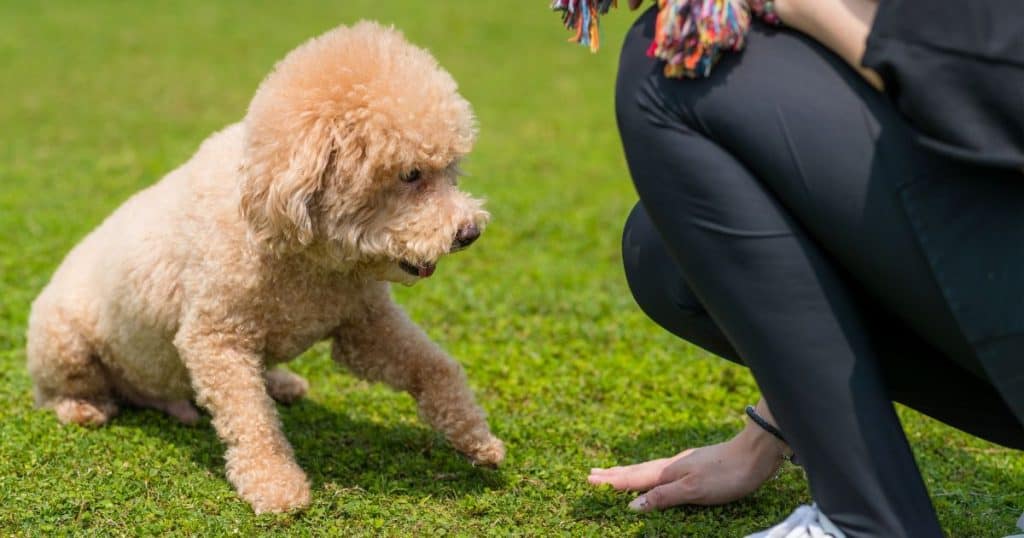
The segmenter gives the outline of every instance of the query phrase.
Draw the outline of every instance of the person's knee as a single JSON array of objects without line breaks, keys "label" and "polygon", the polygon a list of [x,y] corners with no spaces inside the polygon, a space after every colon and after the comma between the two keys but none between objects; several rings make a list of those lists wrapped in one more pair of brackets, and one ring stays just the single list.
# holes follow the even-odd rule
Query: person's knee
[{"label": "person's knee", "polygon": [[626,280],[635,301],[649,316],[647,298],[652,296],[650,288],[657,286],[648,276],[650,260],[645,254],[650,250],[649,242],[657,239],[651,236],[652,227],[642,205],[638,202],[631,211],[623,227],[621,248],[623,265]]},{"label": "person's knee", "polygon": [[688,289],[682,290],[681,277],[674,262],[663,245],[663,241],[643,207],[641,203],[637,203],[626,220],[622,236],[622,259],[627,282],[635,301],[648,316],[660,323],[668,316],[705,315],[704,308]]},{"label": "person's knee", "polygon": [[722,332],[685,281],[679,268],[668,252],[660,235],[641,204],[637,203],[625,223],[622,240],[622,254],[625,273],[630,290],[638,306],[651,320],[678,337],[735,363],[742,365],[742,361]]}]

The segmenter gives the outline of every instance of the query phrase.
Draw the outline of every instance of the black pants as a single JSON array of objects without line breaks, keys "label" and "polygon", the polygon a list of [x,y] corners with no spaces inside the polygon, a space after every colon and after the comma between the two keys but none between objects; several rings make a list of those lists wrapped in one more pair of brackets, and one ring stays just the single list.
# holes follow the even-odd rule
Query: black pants
[{"label": "black pants", "polygon": [[621,56],[616,99],[617,116],[628,164],[641,201],[629,217],[622,242],[628,280],[638,303],[651,318],[675,334],[718,355],[749,367],[781,428],[806,469],[813,496],[827,515],[851,537],[941,537],[941,530],[891,401],[896,400],[970,433],[1007,446],[1024,448],[1024,429],[995,391],[958,327],[918,247],[898,198],[900,188],[911,175],[944,166],[942,160],[915,147],[904,124],[887,102],[830,52],[800,35],[754,28],[746,52],[724,58],[709,79],[679,81],[662,78],[660,63],[644,56],[653,31],[654,11],[647,12],[630,31]]}]

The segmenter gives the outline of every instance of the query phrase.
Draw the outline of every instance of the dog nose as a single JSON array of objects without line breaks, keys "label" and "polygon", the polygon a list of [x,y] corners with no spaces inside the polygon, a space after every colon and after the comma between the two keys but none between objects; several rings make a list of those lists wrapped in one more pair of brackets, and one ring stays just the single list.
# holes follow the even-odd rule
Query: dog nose
[{"label": "dog nose", "polygon": [[479,238],[480,234],[479,228],[474,224],[471,224],[459,229],[453,242],[453,250],[456,250],[466,248]]}]

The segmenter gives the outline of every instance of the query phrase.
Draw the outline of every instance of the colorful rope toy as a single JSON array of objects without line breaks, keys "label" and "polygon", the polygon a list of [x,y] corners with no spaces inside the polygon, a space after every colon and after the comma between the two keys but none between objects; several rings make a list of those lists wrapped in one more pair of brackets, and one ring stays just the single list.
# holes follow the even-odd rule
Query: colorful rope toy
[{"label": "colorful rope toy", "polygon": [[[773,0],[659,0],[655,35],[647,54],[665,61],[664,74],[670,78],[694,78],[707,76],[723,52],[738,51],[743,48],[753,13],[773,25],[782,24],[775,12]],[[615,0],[554,0],[551,5],[553,10],[562,11],[563,24],[575,34],[568,40],[588,47],[595,53],[600,46],[599,17],[617,4]]]}]

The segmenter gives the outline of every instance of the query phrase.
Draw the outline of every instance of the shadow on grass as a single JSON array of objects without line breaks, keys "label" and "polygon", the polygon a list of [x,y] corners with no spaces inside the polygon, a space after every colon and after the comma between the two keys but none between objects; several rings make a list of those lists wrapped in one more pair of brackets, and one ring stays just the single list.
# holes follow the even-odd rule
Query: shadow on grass
[{"label": "shadow on grass", "polygon": [[[505,487],[505,479],[499,471],[474,466],[440,435],[424,426],[416,427],[400,424],[381,424],[353,419],[347,415],[307,399],[290,406],[278,406],[285,434],[293,446],[298,463],[308,475],[315,490],[330,485],[342,489],[356,488],[372,493],[397,493],[419,497],[460,497],[488,489],[499,489]],[[217,437],[207,416],[196,426],[184,426],[156,412],[128,409],[115,419],[118,426],[133,428],[185,450],[191,459],[217,476],[224,476],[224,446]]]}]

